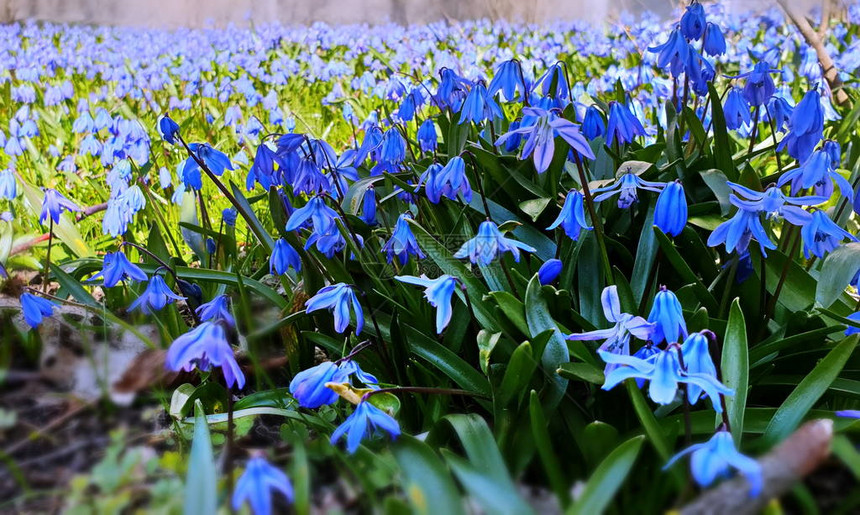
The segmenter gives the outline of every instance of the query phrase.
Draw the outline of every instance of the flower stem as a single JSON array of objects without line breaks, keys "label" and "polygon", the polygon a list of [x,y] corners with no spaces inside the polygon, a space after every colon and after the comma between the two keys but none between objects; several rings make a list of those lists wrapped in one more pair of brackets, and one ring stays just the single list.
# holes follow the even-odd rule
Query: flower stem
[{"label": "flower stem", "polygon": [[604,238],[602,221],[598,217],[592,194],[591,193],[581,158],[578,153],[574,152],[575,159],[586,205],[589,211],[592,221],[596,238],[600,249],[606,280],[611,282],[612,278],[612,268],[609,260]]},{"label": "flower stem", "polygon": [[394,393],[399,392],[418,393],[442,395],[460,395],[474,397],[479,397],[489,399],[490,397],[484,394],[477,392],[459,389],[455,389],[428,387],[400,386],[402,387],[394,387],[377,389],[367,393],[361,399],[366,400],[371,396],[382,393]]},{"label": "flower stem", "polygon": [[42,282],[42,291],[43,293],[47,292],[48,278],[50,271],[51,254],[53,239],[53,224],[54,226],[53,218],[49,216],[49,223],[48,242],[45,262],[44,271]]}]

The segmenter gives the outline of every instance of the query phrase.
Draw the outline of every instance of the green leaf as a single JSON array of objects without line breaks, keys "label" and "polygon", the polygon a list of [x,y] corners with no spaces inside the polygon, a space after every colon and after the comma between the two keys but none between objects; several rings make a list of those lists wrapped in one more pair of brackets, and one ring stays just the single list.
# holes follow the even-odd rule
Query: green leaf
[{"label": "green leaf", "polygon": [[514,351],[506,369],[501,383],[495,394],[495,400],[500,407],[505,407],[514,400],[519,395],[523,394],[537,366],[537,362],[532,355],[532,345],[527,341],[519,345]]},{"label": "green leaf", "polygon": [[202,403],[198,399],[195,403],[195,420],[192,446],[188,462],[188,470],[185,488],[183,514],[192,515],[208,513],[217,513],[218,503],[218,497],[216,477],[216,467],[214,459],[210,434]]},{"label": "green leaf", "polygon": [[637,306],[642,302],[645,292],[648,287],[654,262],[657,254],[657,245],[655,233],[652,229],[653,225],[654,211],[654,205],[652,202],[649,206],[645,221],[640,236],[636,251],[636,256],[633,271],[631,275],[631,285],[634,300]]},{"label": "green leaf", "polygon": [[856,346],[858,339],[857,334],[844,339],[828,353],[800,383],[779,408],[770,421],[762,438],[769,445],[775,444],[788,436],[800,424],[807,412],[811,409],[837,377]]},{"label": "green leaf", "polygon": [[465,361],[453,352],[427,336],[423,332],[403,323],[403,327],[407,335],[407,340],[411,351],[417,356],[427,361],[450,378],[462,388],[489,396],[490,392],[489,383],[485,377]]},{"label": "green leaf", "polygon": [[638,456],[644,437],[638,436],[623,443],[605,458],[590,477],[581,495],[571,507],[565,512],[569,515],[580,514],[598,515],[604,512],[620,487],[624,483]]},{"label": "green leaf", "polygon": [[55,264],[51,262],[50,267],[52,273],[61,287],[65,290],[80,303],[96,308],[103,308],[88,291],[82,286],[81,282],[68,274]]},{"label": "green leaf", "polygon": [[490,359],[492,352],[498,343],[502,335],[500,332],[494,332],[492,333],[482,328],[477,335],[477,340],[479,351],[479,359],[481,368],[484,374],[488,374]]},{"label": "green leaf", "polygon": [[739,447],[743,432],[744,416],[749,385],[749,367],[748,344],[744,315],[741,309],[739,299],[732,301],[722,353],[721,362],[722,380],[725,385],[735,391],[735,395],[726,397],[726,408],[735,444]]},{"label": "green leaf", "polygon": [[561,399],[567,387],[568,381],[556,373],[560,365],[569,361],[570,357],[566,341],[556,323],[549,314],[549,308],[546,301],[542,295],[540,282],[536,273],[529,282],[526,293],[525,300],[526,315],[530,336],[533,338],[546,331],[554,331],[545,347],[541,359],[541,366],[550,377],[545,398],[548,406],[555,407]]},{"label": "green leaf", "polygon": [[506,291],[493,291],[488,295],[495,300],[501,310],[510,321],[525,335],[529,334],[528,327],[525,316],[523,303],[513,295]]},{"label": "green leaf", "polygon": [[825,307],[830,307],[846,289],[848,285],[860,268],[860,243],[852,242],[840,246],[828,255],[823,262],[819,279],[816,287],[815,298],[818,303]]},{"label": "green leaf", "polygon": [[239,213],[246,221],[260,243],[265,247],[270,255],[274,248],[274,241],[254,213],[252,208],[241,190],[231,180],[230,185],[233,195],[236,201],[236,207]]},{"label": "green leaf", "polygon": [[534,223],[551,202],[552,198],[545,197],[547,198],[540,198],[528,200],[520,203],[519,207]]},{"label": "green leaf", "polygon": [[556,495],[565,508],[570,502],[570,495],[568,486],[565,481],[557,456],[556,451],[553,447],[548,428],[548,424],[536,390],[531,390],[529,409],[532,432],[539,455],[544,466],[546,476],[549,480]]},{"label": "green leaf", "polygon": [[593,384],[600,385],[604,383],[605,377],[602,370],[589,363],[576,363],[571,362],[561,364],[557,371],[562,377],[575,380],[582,380]]},{"label": "green leaf", "polygon": [[723,172],[715,169],[700,172],[701,177],[714,194],[719,203],[722,216],[728,216],[732,205],[729,201],[729,197],[731,190],[727,183],[728,180]]},{"label": "green leaf", "polygon": [[681,255],[675,245],[658,227],[654,226],[653,229],[658,243],[663,251],[663,253],[682,280],[691,285],[698,299],[712,312],[717,312],[718,308],[716,301],[698,276],[692,269],[685,258]]},{"label": "green leaf", "polygon": [[408,435],[401,435],[392,451],[400,467],[403,477],[402,487],[414,513],[430,515],[440,513],[456,515],[465,513],[461,501],[461,497],[448,471],[438,456],[424,443]]},{"label": "green leaf", "polygon": [[655,448],[662,461],[668,461],[672,454],[672,447],[663,429],[657,421],[653,413],[647,403],[641,391],[633,380],[627,380],[626,383],[628,393],[634,406],[634,410],[645,432],[652,444]]},{"label": "green leaf", "polygon": [[712,82],[708,84],[714,137],[714,155],[717,167],[722,171],[729,180],[736,182],[739,174],[732,159],[731,151],[732,147],[730,142],[724,114],[721,102],[721,98]]},{"label": "green leaf", "polygon": [[[482,469],[473,465],[464,459],[446,450],[442,450],[443,455],[460,482],[474,499],[490,514],[503,514],[508,513],[529,514],[534,512],[517,493],[513,483],[506,484],[497,482]],[[434,513],[447,513],[443,511],[434,511]]]}]

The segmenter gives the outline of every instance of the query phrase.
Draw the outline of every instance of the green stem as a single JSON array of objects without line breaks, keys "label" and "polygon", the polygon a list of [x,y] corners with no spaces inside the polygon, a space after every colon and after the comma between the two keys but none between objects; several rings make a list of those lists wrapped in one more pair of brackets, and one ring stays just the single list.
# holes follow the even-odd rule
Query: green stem
[{"label": "green stem", "polygon": [[578,153],[574,152],[575,160],[577,166],[580,182],[582,186],[585,203],[591,217],[595,234],[601,253],[605,276],[608,282],[612,282],[613,277],[611,264],[609,260],[604,238],[602,222],[598,217],[594,202],[585,173],[582,161]]}]

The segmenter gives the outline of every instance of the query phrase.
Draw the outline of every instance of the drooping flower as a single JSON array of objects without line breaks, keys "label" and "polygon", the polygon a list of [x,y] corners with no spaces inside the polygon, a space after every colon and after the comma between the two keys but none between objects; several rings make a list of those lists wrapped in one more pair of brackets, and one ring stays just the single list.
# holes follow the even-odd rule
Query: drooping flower
[{"label": "drooping flower", "polygon": [[654,224],[663,232],[674,237],[679,235],[687,223],[688,211],[684,189],[680,181],[676,180],[667,184],[659,195],[655,206],[654,217]]},{"label": "drooping flower", "polygon": [[539,281],[541,285],[546,285],[550,284],[556,280],[562,271],[563,265],[561,260],[554,258],[546,261],[539,269],[538,274]]},{"label": "drooping flower", "polygon": [[743,88],[743,95],[745,100],[752,106],[761,106],[767,103],[774,93],[776,88],[770,74],[779,72],[779,70],[773,70],[767,61],[761,61],[756,63],[752,71],[746,73],[733,78],[747,78],[746,82]]},{"label": "drooping flower", "polygon": [[710,235],[707,242],[708,246],[715,247],[721,244],[725,244],[726,252],[730,253],[736,250],[740,253],[744,253],[748,247],[750,240],[754,237],[759,243],[762,254],[766,256],[766,249],[775,249],[776,245],[771,241],[761,222],[758,208],[751,209],[740,204],[736,196],[732,194],[729,200],[740,207],[733,217],[719,225]]},{"label": "drooping flower", "polygon": [[430,279],[423,275],[421,277],[407,276],[395,276],[395,279],[405,283],[417,285],[425,288],[424,295],[427,300],[432,307],[436,308],[436,326],[437,334],[440,334],[446,328],[450,321],[452,313],[451,299],[455,288],[457,284],[457,279],[449,275],[443,275],[434,279]]},{"label": "drooping flower", "polygon": [[794,109],[788,123],[789,130],[787,134],[779,143],[778,150],[787,149],[789,155],[802,163],[808,159],[816,145],[823,138],[824,116],[820,95],[815,88],[805,94],[803,98]]},{"label": "drooping flower", "polygon": [[817,210],[812,213],[811,220],[801,229],[801,233],[803,241],[803,247],[804,255],[808,260],[813,254],[820,259],[830,252],[837,248],[841,243],[846,238],[852,241],[858,241],[856,237],[845,230],[832,221],[828,215],[822,210]]},{"label": "drooping flower", "polygon": [[303,224],[309,220],[312,222],[313,232],[320,235],[325,235],[337,232],[336,219],[340,217],[333,209],[327,206],[323,198],[319,196],[315,196],[308,201],[306,205],[294,211],[288,220],[286,226],[286,231],[293,231],[299,229]]},{"label": "drooping flower", "polygon": [[567,195],[561,211],[556,219],[547,229],[552,230],[557,227],[561,226],[567,236],[573,240],[577,241],[582,230],[591,230],[594,228],[587,224],[584,207],[584,197],[578,190],[570,190]]},{"label": "drooping flower", "polygon": [[463,244],[454,257],[460,259],[468,257],[473,264],[488,265],[503,253],[510,252],[516,262],[519,262],[519,249],[532,253],[536,251],[533,247],[521,242],[507,238],[502,234],[497,225],[490,220],[486,220],[480,224],[477,235]]},{"label": "drooping flower", "polygon": [[425,255],[419,247],[417,240],[412,232],[409,222],[412,218],[411,214],[405,213],[399,216],[394,228],[390,239],[383,246],[381,250],[387,254],[387,262],[391,263],[395,255],[403,266],[412,254],[419,259],[423,259]]},{"label": "drooping flower", "polygon": [[[709,351],[708,338],[703,332],[697,332],[689,335],[681,346],[681,354],[687,374],[702,374],[717,379],[716,368]],[[690,383],[687,387],[688,400],[691,404],[695,404],[701,396],[704,391],[699,385]]]},{"label": "drooping flower", "polygon": [[738,196],[730,196],[730,202],[749,211],[756,211],[764,213],[766,219],[783,218],[794,225],[803,226],[810,220],[811,215],[799,206],[813,206],[827,201],[827,197],[812,196],[800,197],[792,197],[784,195],[779,187],[770,187],[764,192],[758,192],[730,181],[727,184]]},{"label": "drooping flower", "polygon": [[195,311],[201,321],[224,321],[229,327],[235,327],[235,320],[230,311],[228,306],[229,298],[226,294],[222,294],[212,299],[212,300],[197,307]]},{"label": "drooping flower", "polygon": [[47,188],[43,199],[41,211],[39,218],[39,223],[44,224],[49,217],[55,224],[59,223],[60,215],[65,211],[80,212],[81,208],[66,198],[54,189]]},{"label": "drooping flower", "polygon": [[158,126],[160,134],[165,141],[170,144],[174,144],[176,136],[179,130],[179,125],[166,114],[159,120]]},{"label": "drooping flower", "polygon": [[324,405],[333,404],[338,398],[338,394],[333,390],[325,386],[326,383],[341,383],[346,381],[349,374],[334,362],[326,361],[315,366],[304,370],[295,375],[289,386],[290,392],[297,401],[301,407],[314,409]]},{"label": "drooping flower", "polygon": [[551,98],[555,100],[555,105],[562,106],[566,104],[570,97],[570,86],[564,68],[564,64],[560,62],[556,62],[548,68],[546,72],[536,80],[533,86],[534,90],[540,89],[542,96]]},{"label": "drooping flower", "polygon": [[93,276],[90,281],[97,279],[99,277],[103,277],[103,285],[106,287],[114,287],[121,281],[128,279],[141,282],[147,280],[147,275],[140,267],[133,263],[131,263],[122,251],[104,254],[103,262],[103,266],[102,270]]},{"label": "drooping flower", "polygon": [[393,440],[399,436],[401,431],[398,423],[395,419],[366,400],[362,400],[355,408],[354,412],[333,432],[330,441],[333,446],[346,434],[347,440],[346,448],[348,453],[352,454],[356,452],[363,439],[384,432]]},{"label": "drooping flower", "polygon": [[[615,325],[611,328],[572,334],[567,337],[568,340],[605,340],[598,350],[629,357],[630,351],[630,341],[631,335],[643,340],[649,340],[654,330],[654,324],[650,323],[641,317],[621,312],[621,306],[616,285],[605,287],[601,295],[601,302],[604,314],[607,320]],[[617,365],[607,363],[605,373],[611,372]]]},{"label": "drooping flower", "polygon": [[728,477],[732,468],[736,469],[745,476],[750,486],[749,496],[755,497],[759,495],[763,486],[762,468],[758,462],[738,452],[730,432],[723,430],[718,430],[708,442],[695,444],[680,452],[671,459],[664,468],[668,468],[684,455],[691,454],[691,471],[694,478],[700,486],[707,487],[720,478]]},{"label": "drooping flower", "polygon": [[524,160],[532,155],[537,173],[544,173],[548,168],[555,153],[555,139],[558,135],[575,151],[581,155],[590,159],[594,159],[594,155],[587,141],[580,132],[578,126],[569,120],[557,116],[554,112],[535,107],[528,107],[523,109],[523,115],[533,120],[529,125],[523,124],[498,138],[495,143],[496,147],[505,144],[511,137],[520,136],[525,138],[525,143],[520,154],[520,159]]},{"label": "drooping flower", "polygon": [[213,366],[221,368],[227,387],[235,385],[240,389],[244,388],[245,376],[235,359],[233,350],[226,338],[225,331],[220,323],[212,321],[207,321],[175,339],[168,350],[165,360],[166,367],[170,370],[177,371],[181,370],[190,371],[196,368],[202,371],[208,371]]},{"label": "drooping flower", "polygon": [[24,318],[30,327],[34,329],[40,325],[45,317],[51,317],[55,308],[60,307],[55,302],[29,293],[22,293],[20,297],[20,301]]},{"label": "drooping flower", "polygon": [[641,123],[625,104],[613,100],[610,104],[607,128],[607,134],[606,145],[611,146],[613,142],[617,140],[619,144],[626,144],[631,142],[638,136],[645,136],[645,130]]},{"label": "drooping flower", "polygon": [[606,128],[602,114],[600,110],[595,105],[591,105],[586,110],[582,120],[581,129],[582,134],[590,141],[605,134]]},{"label": "drooping flower", "polygon": [[416,137],[420,148],[422,152],[429,152],[431,153],[436,151],[438,144],[438,138],[435,125],[432,119],[428,118],[422,123],[417,132]]},{"label": "drooping flower", "polygon": [[437,172],[433,187],[434,194],[437,198],[440,196],[455,200],[458,194],[462,196],[463,200],[468,203],[472,201],[472,190],[466,174],[465,161],[459,156],[453,156],[442,169]]},{"label": "drooping flower", "polygon": [[186,298],[176,294],[169,288],[164,280],[161,276],[156,274],[151,277],[146,288],[136,300],[130,305],[129,310],[132,311],[138,309],[145,314],[150,314],[161,309],[177,300],[183,300]]},{"label": "drooping flower", "polygon": [[470,122],[479,123],[487,120],[492,121],[498,118],[502,118],[502,114],[501,109],[482,83],[480,82],[473,86],[471,90],[464,100],[460,113],[459,124]]},{"label": "drooping flower", "polygon": [[361,212],[359,218],[371,227],[378,224],[376,216],[377,210],[377,203],[375,189],[371,184],[365,191],[363,196]]},{"label": "drooping flower", "polygon": [[751,123],[750,107],[741,90],[734,86],[728,93],[723,107],[727,129],[732,130],[736,130]]},{"label": "drooping flower", "polygon": [[791,181],[791,195],[797,195],[803,190],[812,188],[815,196],[826,200],[833,194],[834,182],[839,186],[841,194],[850,201],[853,200],[853,191],[849,182],[840,174],[836,170],[836,165],[831,154],[822,148],[813,152],[802,165],[782,175],[777,182],[777,186],[781,187]]},{"label": "drooping flower", "polygon": [[599,350],[598,353],[604,361],[616,367],[607,373],[602,389],[610,390],[626,379],[631,378],[641,378],[649,381],[649,396],[654,402],[664,405],[669,404],[676,399],[679,383],[696,385],[707,393],[713,408],[718,413],[722,413],[722,407],[719,399],[719,395],[733,395],[734,391],[719,383],[715,378],[702,374],[695,374],[682,371],[678,355],[677,346],[672,345],[665,350],[660,350],[646,360],[642,360],[632,356]]},{"label": "drooping flower", "polygon": [[676,295],[665,287],[661,287],[655,297],[652,308],[648,317],[648,322],[654,323],[654,330],[650,339],[653,343],[658,344],[665,341],[668,344],[676,343],[687,337],[687,330],[685,321],[680,303]]},{"label": "drooping flower", "polygon": [[638,194],[637,190],[641,189],[654,192],[661,192],[665,185],[664,183],[645,181],[635,174],[631,172],[626,172],[611,185],[595,189],[592,193],[599,194],[593,198],[595,202],[600,202],[620,193],[617,204],[619,208],[626,209],[638,201]]},{"label": "drooping flower", "polygon": [[675,29],[670,34],[666,42],[660,45],[653,47],[649,47],[648,51],[657,54],[657,66],[663,70],[668,66],[673,77],[678,78],[684,70],[688,59],[688,54],[691,50],[689,44],[682,34],[680,29]]},{"label": "drooping flower", "polygon": [[698,1],[694,0],[686,9],[680,20],[680,29],[687,40],[699,40],[704,34],[706,23],[704,8]]},{"label": "drooping flower", "polygon": [[314,297],[305,302],[307,313],[323,309],[333,312],[336,332],[343,334],[350,322],[350,311],[354,312],[356,321],[355,330],[356,335],[360,334],[364,324],[364,318],[363,311],[352,286],[342,283],[339,283],[322,288]]},{"label": "drooping flower", "polygon": [[516,101],[520,100],[522,94],[526,94],[528,89],[523,80],[523,74],[520,62],[515,59],[502,62],[496,69],[495,74],[488,87],[488,95],[495,96],[497,92],[501,91],[504,99],[507,101]]},{"label": "drooping flower", "polygon": [[[846,337],[854,334],[860,333],[860,328],[854,326],[848,325],[844,333]],[[847,316],[848,319],[857,323],[860,323],[860,311],[851,314]],[[856,281],[852,281],[853,285],[857,286],[856,285]],[[860,274],[860,271],[857,272]]]},{"label": "drooping flower", "polygon": [[280,275],[285,274],[290,266],[296,271],[301,271],[301,259],[299,255],[285,239],[281,238],[276,241],[270,259],[270,273]]},{"label": "drooping flower", "polygon": [[0,170],[0,198],[4,198],[12,201],[17,195],[17,183],[13,171],[9,169]]},{"label": "drooping flower", "polygon": [[[206,143],[192,143],[188,146],[191,151],[211,172],[217,176],[221,176],[225,170],[234,170],[233,166],[228,156],[212,147]],[[186,159],[183,171],[186,176],[192,176],[195,172],[199,175],[199,164],[192,156]]]},{"label": "drooping flower", "polygon": [[708,22],[706,25],[703,42],[703,51],[711,56],[723,55],[726,51],[726,42],[722,32],[718,25]]},{"label": "drooping flower", "polygon": [[235,208],[225,208],[222,212],[222,220],[225,225],[229,227],[234,227],[237,219],[238,214]]},{"label": "drooping flower", "polygon": [[292,485],[285,473],[278,468],[268,463],[263,457],[258,456],[250,459],[246,465],[245,470],[238,480],[232,498],[232,508],[237,511],[247,502],[251,507],[254,515],[271,515],[273,511],[272,492],[279,492],[286,498],[289,503],[293,503],[294,493]]}]

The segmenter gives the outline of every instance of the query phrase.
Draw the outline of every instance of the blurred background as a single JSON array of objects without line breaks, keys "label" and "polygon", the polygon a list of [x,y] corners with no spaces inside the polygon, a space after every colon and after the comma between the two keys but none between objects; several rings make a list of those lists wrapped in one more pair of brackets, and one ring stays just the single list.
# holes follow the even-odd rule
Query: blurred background
[{"label": "blurred background", "polygon": [[[638,13],[649,11],[666,16],[676,7],[688,3],[669,0],[311,0],[0,0],[0,21],[5,22],[30,19],[46,21],[174,28],[187,27],[223,26],[229,24],[246,25],[250,23],[280,22],[287,24],[304,24],[320,21],[334,24],[395,22],[400,24],[421,23],[449,19],[459,20],[481,18],[505,19],[529,22],[584,20],[593,23],[599,23],[613,19],[623,12]],[[726,10],[739,13],[764,9],[776,4],[773,0],[724,0],[723,4]],[[794,0],[798,8],[808,9],[819,0]]]}]

